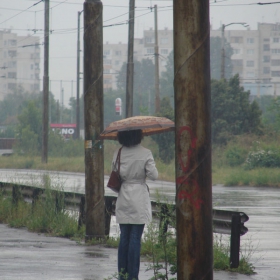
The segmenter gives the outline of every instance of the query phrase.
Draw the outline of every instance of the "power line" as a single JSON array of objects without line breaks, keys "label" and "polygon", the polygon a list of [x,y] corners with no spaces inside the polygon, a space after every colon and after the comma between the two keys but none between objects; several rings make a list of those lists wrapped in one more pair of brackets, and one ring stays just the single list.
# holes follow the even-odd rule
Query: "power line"
[{"label": "power line", "polygon": [[62,4],[63,4],[69,0],[65,0],[62,2],[60,2],[56,5],[52,7],[49,8],[52,9]]},{"label": "power line", "polygon": [[[77,31],[77,28],[71,28],[67,29],[54,29],[49,32],[52,34],[60,34],[73,33]],[[129,24],[127,20],[124,20],[113,24],[106,25],[103,25],[103,28],[107,27],[111,27],[116,26]],[[136,18],[144,16],[151,13],[151,11],[147,12],[149,13],[146,13],[139,15],[133,18]],[[128,13],[126,13],[119,16],[117,16],[111,19],[109,19],[105,21],[104,22],[120,17],[127,14]],[[83,28],[84,27],[80,28],[83,29]],[[60,31],[62,32],[57,32]],[[146,9],[148,9],[147,7]],[[31,31],[30,29],[29,31]]]},{"label": "power line", "polygon": [[[56,32],[56,35],[57,34],[69,33],[73,33],[77,31],[77,28],[71,28],[69,29],[64,29],[51,30],[50,33]],[[125,20],[117,23],[103,26],[104,27],[110,27],[115,26],[124,25],[128,23],[127,20]],[[109,19],[104,21],[105,22],[109,21],[114,19],[128,14],[128,12],[125,13],[120,15]],[[24,10],[10,18],[5,21],[7,21],[26,11],[28,9]],[[41,29],[28,29],[28,31],[33,31],[34,33],[38,31],[44,31]],[[62,4],[69,0],[65,0],[64,2],[59,2],[59,4],[55,6],[51,7],[53,8],[56,7],[61,4]],[[140,15],[136,17],[135,18],[143,16],[150,13],[151,12]],[[150,9],[153,7],[143,7],[143,9]],[[65,32],[57,33],[57,32],[59,30],[59,31],[62,30]],[[36,3],[36,5],[39,3],[44,0],[41,0],[40,2]],[[25,30],[23,29],[14,29],[17,30]],[[27,9],[34,7],[32,6]],[[166,8],[165,7],[161,7],[164,8]],[[167,7],[169,6],[165,6]]]},{"label": "power line", "polygon": [[276,4],[280,4],[280,1],[276,2],[272,2],[266,3],[260,3],[260,2],[256,4],[261,5],[267,5]]},{"label": "power line", "polygon": [[280,4],[280,1],[276,1],[278,2],[272,2],[266,3],[260,2],[252,3],[248,3],[232,4],[216,4],[214,3],[210,4],[211,6],[216,7],[224,7],[241,6],[255,6],[257,5],[262,6],[267,5]]},{"label": "power line", "polygon": [[[264,3],[264,2],[247,3],[233,4],[217,4],[222,2],[226,2],[228,0],[220,0],[222,1],[213,0],[215,1],[208,4],[214,7],[222,7],[243,6],[248,6],[257,5],[262,6],[267,5],[280,4],[280,1]],[[37,2],[31,6],[24,10],[9,8],[1,7],[1,9],[8,10],[20,11],[19,13],[1,22],[0,23],[0,24],[4,23],[13,18],[19,15],[24,12],[35,12],[33,11],[29,11],[29,9],[35,6],[44,1],[45,0],[40,0],[42,1]],[[62,4],[70,4],[81,5],[81,3],[79,3],[67,2],[70,0],[64,0],[63,2],[53,1],[51,2],[55,3],[59,3],[58,4],[52,7],[51,8],[51,9],[56,7]],[[122,8],[126,8],[129,6],[113,5],[102,5],[105,7],[111,7],[115,8],[117,7]],[[135,9],[151,9],[154,7],[143,7],[137,6],[139,7],[135,7]],[[158,9],[162,9],[166,7],[173,7],[173,5],[168,5],[170,6],[159,6]],[[173,0],[159,0],[156,2],[170,2]],[[121,15],[105,21],[108,21],[118,17],[123,16]],[[142,2],[145,1],[151,1],[149,0],[141,0]],[[44,11],[42,10],[38,10],[37,12]],[[118,22],[116,25],[120,25]],[[111,25],[109,26],[113,26],[115,25]],[[124,15],[128,13],[123,14]]]},{"label": "power line", "polygon": [[28,12],[33,13],[34,11],[23,10],[19,9],[11,8],[6,8],[0,7],[1,10],[10,10],[15,11]]},{"label": "power line", "polygon": [[[30,11],[27,11],[32,8],[42,2],[44,2],[44,0],[41,0],[37,2],[32,5],[26,9],[24,10],[19,10],[20,12],[1,22],[0,23],[0,24],[4,23],[21,14],[25,12],[32,12]],[[52,7],[51,8],[51,9],[56,7],[62,4],[63,4],[69,0],[65,0],[62,2],[58,2],[58,4]],[[5,9],[14,10],[18,10],[18,9],[2,8]],[[43,10],[39,10],[35,12],[41,11],[45,11]]]},{"label": "power line", "polygon": [[106,22],[114,19],[128,14],[128,12],[125,13],[110,19],[104,21],[102,22]]},{"label": "power line", "polygon": [[[109,25],[105,25],[105,26],[103,24],[103,27],[109,27],[120,25],[128,24],[128,22],[126,19],[125,21],[121,21],[118,23],[113,24]],[[147,12],[149,13],[142,14],[138,16],[135,16],[134,19],[140,17],[144,16],[151,13],[152,12]]]},{"label": "power line", "polygon": [[9,18],[1,22],[0,23],[0,24],[4,23],[13,18],[19,15],[24,12],[25,12],[31,8],[44,1],[42,0],[40,0],[40,1],[34,4],[28,8],[24,10]]},{"label": "power line", "polygon": [[[128,8],[128,5],[109,5],[103,4],[103,7],[115,7],[124,8]],[[66,3],[64,4],[77,5],[81,6],[82,4],[79,2],[69,2],[69,1]],[[62,2],[56,1],[52,1],[52,3],[60,3]],[[168,0],[165,2],[169,1],[170,2],[173,0]],[[141,7],[134,7],[137,8],[143,8]],[[150,0],[146,0],[149,1],[150,3]]]}]

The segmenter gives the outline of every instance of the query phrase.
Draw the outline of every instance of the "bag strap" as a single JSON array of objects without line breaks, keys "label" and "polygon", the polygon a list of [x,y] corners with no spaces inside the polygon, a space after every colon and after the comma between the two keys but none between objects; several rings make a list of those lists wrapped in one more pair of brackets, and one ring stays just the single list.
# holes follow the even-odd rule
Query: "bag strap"
[{"label": "bag strap", "polygon": [[116,160],[114,166],[114,170],[116,166],[116,164],[118,164],[118,174],[120,171],[120,159],[121,151],[122,147],[121,147],[118,152]]}]

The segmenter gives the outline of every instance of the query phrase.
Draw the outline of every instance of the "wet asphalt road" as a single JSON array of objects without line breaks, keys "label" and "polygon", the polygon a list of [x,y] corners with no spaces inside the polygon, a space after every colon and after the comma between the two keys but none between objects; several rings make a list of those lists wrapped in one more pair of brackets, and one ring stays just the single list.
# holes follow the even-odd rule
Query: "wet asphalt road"
[{"label": "wet asphalt road", "polygon": [[[113,275],[116,270],[117,250],[95,246],[81,246],[72,241],[66,239],[49,237],[28,232],[23,229],[12,229],[0,224],[0,279],[12,280],[17,279],[67,279],[100,280]],[[213,208],[220,209],[243,211],[251,218],[245,225],[249,228],[249,232],[241,238],[242,253],[252,252],[251,261],[256,268],[257,275],[247,276],[225,272],[214,272],[214,279],[219,280],[232,279],[241,280],[248,279],[269,280],[280,279],[280,240],[279,236],[280,228],[280,192],[278,188],[233,187],[213,186]],[[40,171],[26,171],[0,170],[0,181],[7,181],[22,182],[37,184],[42,180]],[[50,173],[53,182],[64,185],[65,189],[83,192],[84,175],[77,173]],[[164,193],[169,199],[174,200],[174,183],[159,182],[149,182],[152,198],[156,189]],[[152,271],[145,272],[146,267],[143,261],[139,280],[146,280],[152,277]],[[116,232],[117,226],[112,222],[112,235]]]}]

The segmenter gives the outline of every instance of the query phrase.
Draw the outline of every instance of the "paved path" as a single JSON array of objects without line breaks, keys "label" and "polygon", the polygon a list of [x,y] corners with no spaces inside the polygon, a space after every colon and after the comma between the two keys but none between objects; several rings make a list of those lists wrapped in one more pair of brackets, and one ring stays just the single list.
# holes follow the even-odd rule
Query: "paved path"
[{"label": "paved path", "polygon": [[[43,234],[29,232],[25,229],[16,229],[7,227],[6,225],[0,224],[0,280],[59,280],[63,279],[80,280],[103,280],[115,274],[117,269],[117,249],[104,247],[99,245],[91,246],[79,244],[66,238],[48,237]],[[214,272],[214,280],[273,280],[280,279],[279,268],[274,265],[280,265],[272,260],[270,266],[260,264],[257,268],[258,274],[253,276],[242,275],[237,273],[221,272]],[[153,275],[152,271],[145,271],[147,267],[148,263],[142,260],[139,280],[149,280]]]},{"label": "paved path", "polygon": [[[42,234],[32,233],[24,229],[18,229],[10,228],[0,223],[0,280],[59,280],[63,279],[80,280],[102,280],[111,276],[116,272],[117,260],[117,249],[109,248],[105,248],[99,245],[93,246],[79,245],[75,242],[65,238],[49,237]],[[269,279],[267,278],[252,278],[236,274],[220,272],[214,272],[214,279],[220,280],[231,279],[236,279],[240,280],[247,279]],[[139,277],[140,280],[149,280],[153,275],[152,271],[145,271],[148,265],[143,261],[141,264],[141,269]]]}]

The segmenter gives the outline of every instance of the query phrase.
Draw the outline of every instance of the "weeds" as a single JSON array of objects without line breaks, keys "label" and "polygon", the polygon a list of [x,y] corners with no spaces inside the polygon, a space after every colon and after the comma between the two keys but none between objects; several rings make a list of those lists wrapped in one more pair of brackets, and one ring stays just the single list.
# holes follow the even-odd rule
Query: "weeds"
[{"label": "weeds", "polygon": [[[150,280],[175,280],[174,276],[177,272],[177,256],[176,249],[177,245],[175,233],[172,230],[176,228],[175,221],[175,215],[171,214],[174,212],[174,206],[167,204],[168,209],[163,209],[161,206],[161,211],[158,217],[160,221],[160,227],[157,223],[153,223],[148,226],[147,232],[144,236],[142,246],[142,253],[151,261],[146,270],[152,270],[154,275]],[[238,269],[230,269],[230,240],[223,240],[221,235],[214,234],[213,250],[214,264],[214,270],[227,270],[249,275],[254,273],[254,267],[250,261],[255,250],[252,246],[252,243],[249,242],[242,246],[240,254],[240,263]],[[171,224],[171,229],[166,226]],[[165,201],[162,198],[158,201]]]},{"label": "weeds", "polygon": [[98,245],[102,245],[109,248],[117,248],[119,243],[119,236],[117,237],[105,237],[104,239],[102,238],[97,239],[95,238],[92,239],[87,241],[86,244],[87,246]]},{"label": "weeds", "polygon": [[217,270],[229,270],[230,267],[229,262],[229,250],[230,250],[229,246],[229,242],[224,242],[221,235],[214,234],[213,247],[214,265],[214,269]]},{"label": "weeds", "polygon": [[117,248],[119,243],[120,238],[118,237],[110,237],[106,239],[106,243],[105,246],[111,248]]},{"label": "weeds", "polygon": [[250,263],[253,253],[254,255],[255,250],[252,245],[252,242],[250,241],[241,246],[240,253],[240,259],[238,268],[230,268],[230,263],[229,265],[230,257],[230,251],[229,240],[224,240],[222,235],[216,234],[214,234],[213,250],[214,262],[214,269],[217,270],[223,270],[241,273],[242,274],[250,275],[255,274],[254,270],[255,268],[251,262]]},{"label": "weeds", "polygon": [[47,185],[44,192],[44,195],[40,196],[34,204],[28,203],[21,199],[15,202],[11,197],[4,197],[2,192],[0,195],[0,222],[5,223],[12,227],[25,227],[29,230],[35,232],[47,233],[53,236],[57,236],[70,238],[83,239],[85,230],[83,226],[80,230],[78,230],[77,221],[77,216],[65,209],[63,192],[59,192],[52,189]]},{"label": "weeds", "polygon": [[176,238],[173,229],[168,229],[168,224],[175,228],[175,220],[172,214],[174,211],[174,206],[168,203],[167,204],[167,199],[158,193],[156,193],[158,206],[157,222],[152,223],[147,227],[147,231],[144,236],[143,239],[141,254],[146,256],[151,262],[147,267],[146,271],[152,270],[154,275],[150,280],[171,280],[177,278],[169,278],[177,272],[176,261],[177,256],[176,249],[177,247],[176,242]]},{"label": "weeds", "polygon": [[118,280],[121,276],[123,280],[127,280],[129,276],[126,272],[126,274],[121,273],[123,272],[117,273],[117,272],[113,274],[113,275],[103,279],[106,280],[111,280],[115,279]]},{"label": "weeds", "polygon": [[[162,232],[162,227],[159,227],[159,222],[155,221],[147,226],[147,229],[143,236],[141,250],[141,255],[145,257],[149,262],[145,271],[149,270],[153,272],[153,276],[148,280],[175,280],[176,279],[177,268],[176,237],[174,232],[170,228],[166,233]],[[230,269],[230,242],[229,238],[224,238],[224,236],[220,234],[214,234],[213,251],[213,258],[214,256],[213,264],[214,270],[222,270],[236,272],[243,274],[250,275],[254,274],[254,266],[250,261],[255,251],[251,242],[246,243],[245,245],[241,246],[239,267],[236,269]],[[119,274],[117,273],[108,278],[104,279],[105,280],[118,279]],[[168,215],[164,216],[168,221],[171,224],[176,221]]]}]

